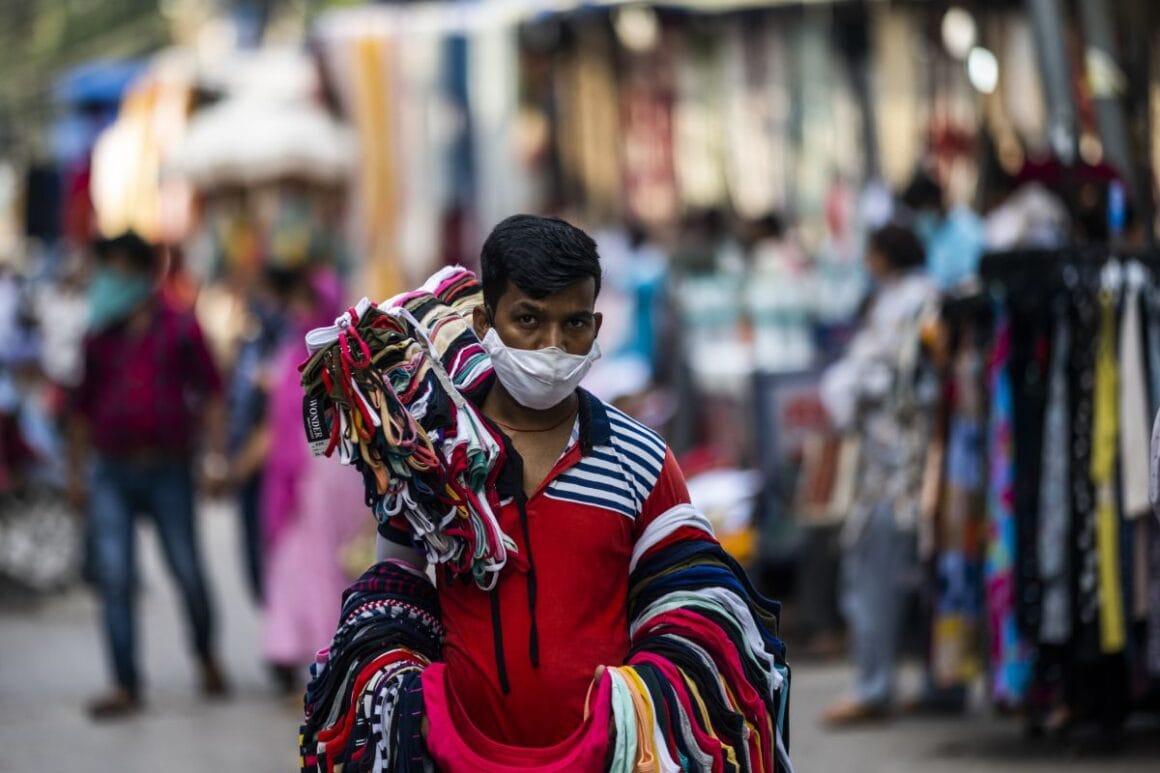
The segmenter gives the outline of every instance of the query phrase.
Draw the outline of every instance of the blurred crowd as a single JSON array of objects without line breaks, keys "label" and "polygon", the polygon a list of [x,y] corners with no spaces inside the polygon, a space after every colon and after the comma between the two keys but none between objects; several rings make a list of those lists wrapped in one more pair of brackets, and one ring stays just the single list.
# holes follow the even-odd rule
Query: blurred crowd
[{"label": "blurred crowd", "polygon": [[[1081,2],[1049,28],[1048,3],[779,3],[753,9],[702,3],[571,8],[570,3],[364,4],[160,3],[168,26],[151,60],[91,63],[62,78],[52,97],[59,121],[27,131],[51,136],[51,158],[9,147],[0,121],[0,591],[32,596],[86,584],[96,597],[110,686],[86,706],[100,720],[139,711],[149,676],[141,672],[137,525],[151,522],[178,595],[201,692],[215,700],[231,693],[208,566],[232,561],[244,575],[261,630],[258,652],[276,692],[297,703],[314,655],[330,641],[345,587],[375,560],[375,527],[356,472],[312,453],[303,436],[300,375],[306,331],[329,324],[363,295],[382,301],[451,263],[475,269],[482,234],[517,209],[556,214],[594,235],[602,261],[600,358],[583,386],[662,434],[680,461],[693,502],[762,588],[791,601],[786,637],[805,655],[851,656],[855,683],[821,718],[829,727],[861,723],[907,708],[962,712],[975,679],[1037,649],[1016,638],[1015,591],[990,593],[981,553],[994,546],[1010,581],[1014,551],[990,525],[1006,500],[990,490],[1017,466],[994,464],[998,375],[1005,375],[996,320],[950,323],[946,308],[961,303],[992,316],[1035,306],[1035,352],[1021,351],[1044,417],[1051,315],[1076,312],[1057,287],[1062,257],[1001,302],[979,269],[1030,250],[1054,259],[1073,250],[1136,255],[1155,244],[1144,162],[1125,163],[1129,149],[1146,157],[1148,80],[1110,65],[1120,110],[1104,95],[1059,58],[1100,4]],[[1038,694],[991,692],[1002,706],[1033,707],[1063,729],[1079,704],[1061,683],[1111,680],[1042,658]],[[199,512],[212,500],[236,517],[238,556],[205,552]],[[1098,305],[1085,296],[1077,327],[1091,346],[1076,382],[1094,388]],[[924,678],[916,695],[898,695],[894,668],[908,650],[923,659]],[[1131,566],[1151,566],[1160,595],[1160,540],[1145,532]],[[983,654],[987,624],[1018,644]],[[1106,4],[1115,22],[1130,21],[1134,3]],[[1092,554],[1096,537],[1065,530],[1067,538]],[[1160,363],[1160,299],[1150,353]],[[6,234],[24,216],[23,244]],[[1028,655],[1013,668],[1031,682]],[[1073,565],[1061,582],[1080,584]]]},{"label": "blurred crowd", "polygon": [[[350,471],[311,456],[301,437],[298,371],[305,331],[329,323],[361,289],[345,286],[339,269],[324,262],[267,261],[244,287],[199,286],[176,249],[159,247],[128,231],[48,267],[0,267],[0,420],[4,421],[0,486],[7,499],[40,489],[56,511],[83,513],[83,549],[65,550],[70,529],[60,526],[29,554],[66,556],[62,561],[10,560],[2,569],[15,580],[37,588],[67,581],[70,554],[102,598],[116,689],[91,706],[101,716],[135,708],[140,680],[134,655],[134,522],[141,512],[153,518],[190,620],[191,643],[207,694],[223,694],[228,684],[213,651],[213,604],[203,563],[227,558],[199,554],[195,512],[198,495],[234,499],[251,596],[264,618],[262,653],[278,686],[292,694],[300,685],[304,666],[328,639],[344,583],[372,561],[373,529]],[[938,182],[924,170],[894,196],[880,183],[856,190],[836,179],[827,204],[826,237],[811,255],[792,221],[777,212],[746,222],[710,210],[688,216],[677,234],[650,233],[639,224],[596,231],[606,273],[604,350],[608,353],[585,382],[591,390],[666,432],[681,455],[695,492],[743,560],[758,560],[754,537],[771,517],[756,504],[769,483],[754,474],[766,428],[752,425],[751,374],[804,371],[835,362],[823,381],[822,398],[834,426],[850,425],[877,389],[879,398],[893,377],[881,364],[897,358],[901,329],[942,294],[970,291],[983,252],[1141,238],[1131,207],[1115,213],[1116,179],[1088,169],[1070,197],[1059,197],[1046,164],[1009,183],[987,213],[948,205]],[[882,473],[893,509],[877,507],[860,491],[869,524],[897,517],[897,497],[918,497],[921,449],[913,448]],[[856,603],[854,638],[870,640],[900,614],[881,593]],[[887,529],[878,554],[863,558],[863,593],[883,566],[899,564]],[[879,705],[889,687],[879,662],[867,704]],[[873,440],[889,445],[892,404],[887,402]],[[55,566],[56,577],[34,575],[29,566]],[[231,324],[222,325],[222,308],[230,309]]]}]

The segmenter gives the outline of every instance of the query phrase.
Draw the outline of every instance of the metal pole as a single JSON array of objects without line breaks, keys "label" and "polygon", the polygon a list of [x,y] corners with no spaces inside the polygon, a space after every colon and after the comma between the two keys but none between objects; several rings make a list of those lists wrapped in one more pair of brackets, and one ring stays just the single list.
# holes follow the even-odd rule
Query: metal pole
[{"label": "metal pole", "polygon": [[1119,64],[1109,5],[1105,0],[1080,0],[1079,5],[1085,42],[1085,69],[1092,94],[1101,140],[1106,158],[1124,178],[1130,190],[1138,191],[1136,171],[1128,139],[1127,123],[1122,99],[1127,87],[1127,78]]},{"label": "metal pole", "polygon": [[1073,100],[1066,53],[1066,41],[1060,0],[1027,0],[1028,11],[1031,18],[1048,108],[1048,140],[1051,148],[1060,160],[1069,165],[1075,160],[1077,140],[1077,118]]},{"label": "metal pole", "polygon": [[1160,39],[1156,32],[1157,15],[1154,0],[1130,0],[1122,10],[1120,21],[1125,47],[1124,56],[1128,71],[1129,137],[1134,155],[1136,175],[1134,192],[1137,208],[1147,244],[1155,245],[1155,170],[1153,166],[1153,132],[1156,128],[1151,121],[1151,87],[1157,62],[1153,53],[1153,47]]}]

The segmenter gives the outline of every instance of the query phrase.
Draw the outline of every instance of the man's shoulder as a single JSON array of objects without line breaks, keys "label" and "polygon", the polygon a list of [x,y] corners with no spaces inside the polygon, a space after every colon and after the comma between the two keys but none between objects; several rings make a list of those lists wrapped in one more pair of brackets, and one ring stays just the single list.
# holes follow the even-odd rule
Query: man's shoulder
[{"label": "man's shoulder", "polygon": [[615,455],[636,488],[643,493],[652,489],[661,473],[668,450],[666,442],[656,431],[624,412],[596,397],[589,396],[592,407],[592,444],[595,451]]},{"label": "man's shoulder", "polygon": [[611,442],[614,446],[637,452],[646,454],[650,457],[656,456],[663,461],[668,445],[658,432],[633,417],[609,404],[604,403],[604,408],[608,418]]},{"label": "man's shoulder", "polygon": [[609,510],[634,520],[645,512],[647,503],[664,476],[671,475],[671,469],[666,465],[667,445],[657,432],[589,393],[582,392],[587,402],[581,414],[581,426],[583,454],[573,466],[565,470],[548,488],[547,495],[551,498]]}]

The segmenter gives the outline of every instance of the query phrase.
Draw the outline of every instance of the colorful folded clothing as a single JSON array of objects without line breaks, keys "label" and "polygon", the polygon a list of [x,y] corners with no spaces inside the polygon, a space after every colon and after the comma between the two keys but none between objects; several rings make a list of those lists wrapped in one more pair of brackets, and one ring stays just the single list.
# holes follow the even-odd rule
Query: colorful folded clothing
[{"label": "colorful folded clothing", "polygon": [[470,325],[470,311],[482,301],[478,280],[464,268],[439,271],[419,290],[395,297],[377,306],[365,299],[338,319],[334,326],[311,331],[306,340],[312,355],[301,369],[305,391],[304,418],[309,436],[317,451],[329,455],[338,449],[342,462],[354,465],[363,475],[367,503],[380,525],[400,514],[408,520],[418,545],[430,563],[443,565],[455,576],[471,576],[481,588],[491,589],[515,545],[498,526],[499,503],[494,484],[505,458],[503,441],[464,395],[478,389],[491,373],[489,361]]},{"label": "colorful folded clothing", "polygon": [[426,575],[401,563],[388,561],[372,567],[345,593],[339,627],[328,649],[321,651],[313,665],[305,699],[305,720],[300,731],[300,769],[313,772],[423,770],[426,756],[422,739],[422,712],[419,678],[423,668],[439,658],[444,634],[434,587]]},{"label": "colorful folded clothing", "polygon": [[[637,749],[628,748],[614,757],[613,772],[640,769],[642,765],[660,770],[792,770],[787,745],[790,674],[782,642],[777,637],[781,605],[756,593],[738,563],[719,546],[703,516],[690,507],[680,508],[653,522],[639,539],[630,578],[629,607],[632,648],[625,667],[616,670],[626,681],[626,689],[640,693],[631,715],[638,723]],[[690,535],[689,525],[701,530],[698,536]],[[617,717],[618,728],[630,720]],[[616,703],[627,713],[628,703]]]},{"label": "colorful folded clothing", "polygon": [[[355,771],[484,770],[498,773],[576,771],[792,771],[787,744],[790,675],[776,631],[779,606],[756,593],[739,567],[705,530],[703,539],[688,538],[688,519],[660,525],[660,539],[642,553],[632,578],[632,648],[624,665],[607,668],[590,693],[584,723],[568,738],[550,747],[523,749],[493,742],[479,731],[450,688],[439,654],[442,634],[433,587],[426,577],[400,563],[386,562],[373,567],[346,593],[340,626],[329,649],[320,654],[307,695],[307,719],[302,729],[302,771]],[[430,722],[426,742],[422,735],[423,718]]]}]

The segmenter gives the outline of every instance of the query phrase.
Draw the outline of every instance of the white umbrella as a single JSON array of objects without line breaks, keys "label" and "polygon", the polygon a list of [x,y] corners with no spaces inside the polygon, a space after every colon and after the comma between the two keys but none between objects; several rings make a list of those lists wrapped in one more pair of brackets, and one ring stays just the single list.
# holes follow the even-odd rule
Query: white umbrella
[{"label": "white umbrella", "polygon": [[194,115],[184,138],[175,151],[166,169],[202,189],[223,185],[249,185],[281,178],[294,177],[325,184],[342,183],[354,168],[355,144],[352,132],[318,106],[305,100],[273,101],[250,95],[229,98]]}]

